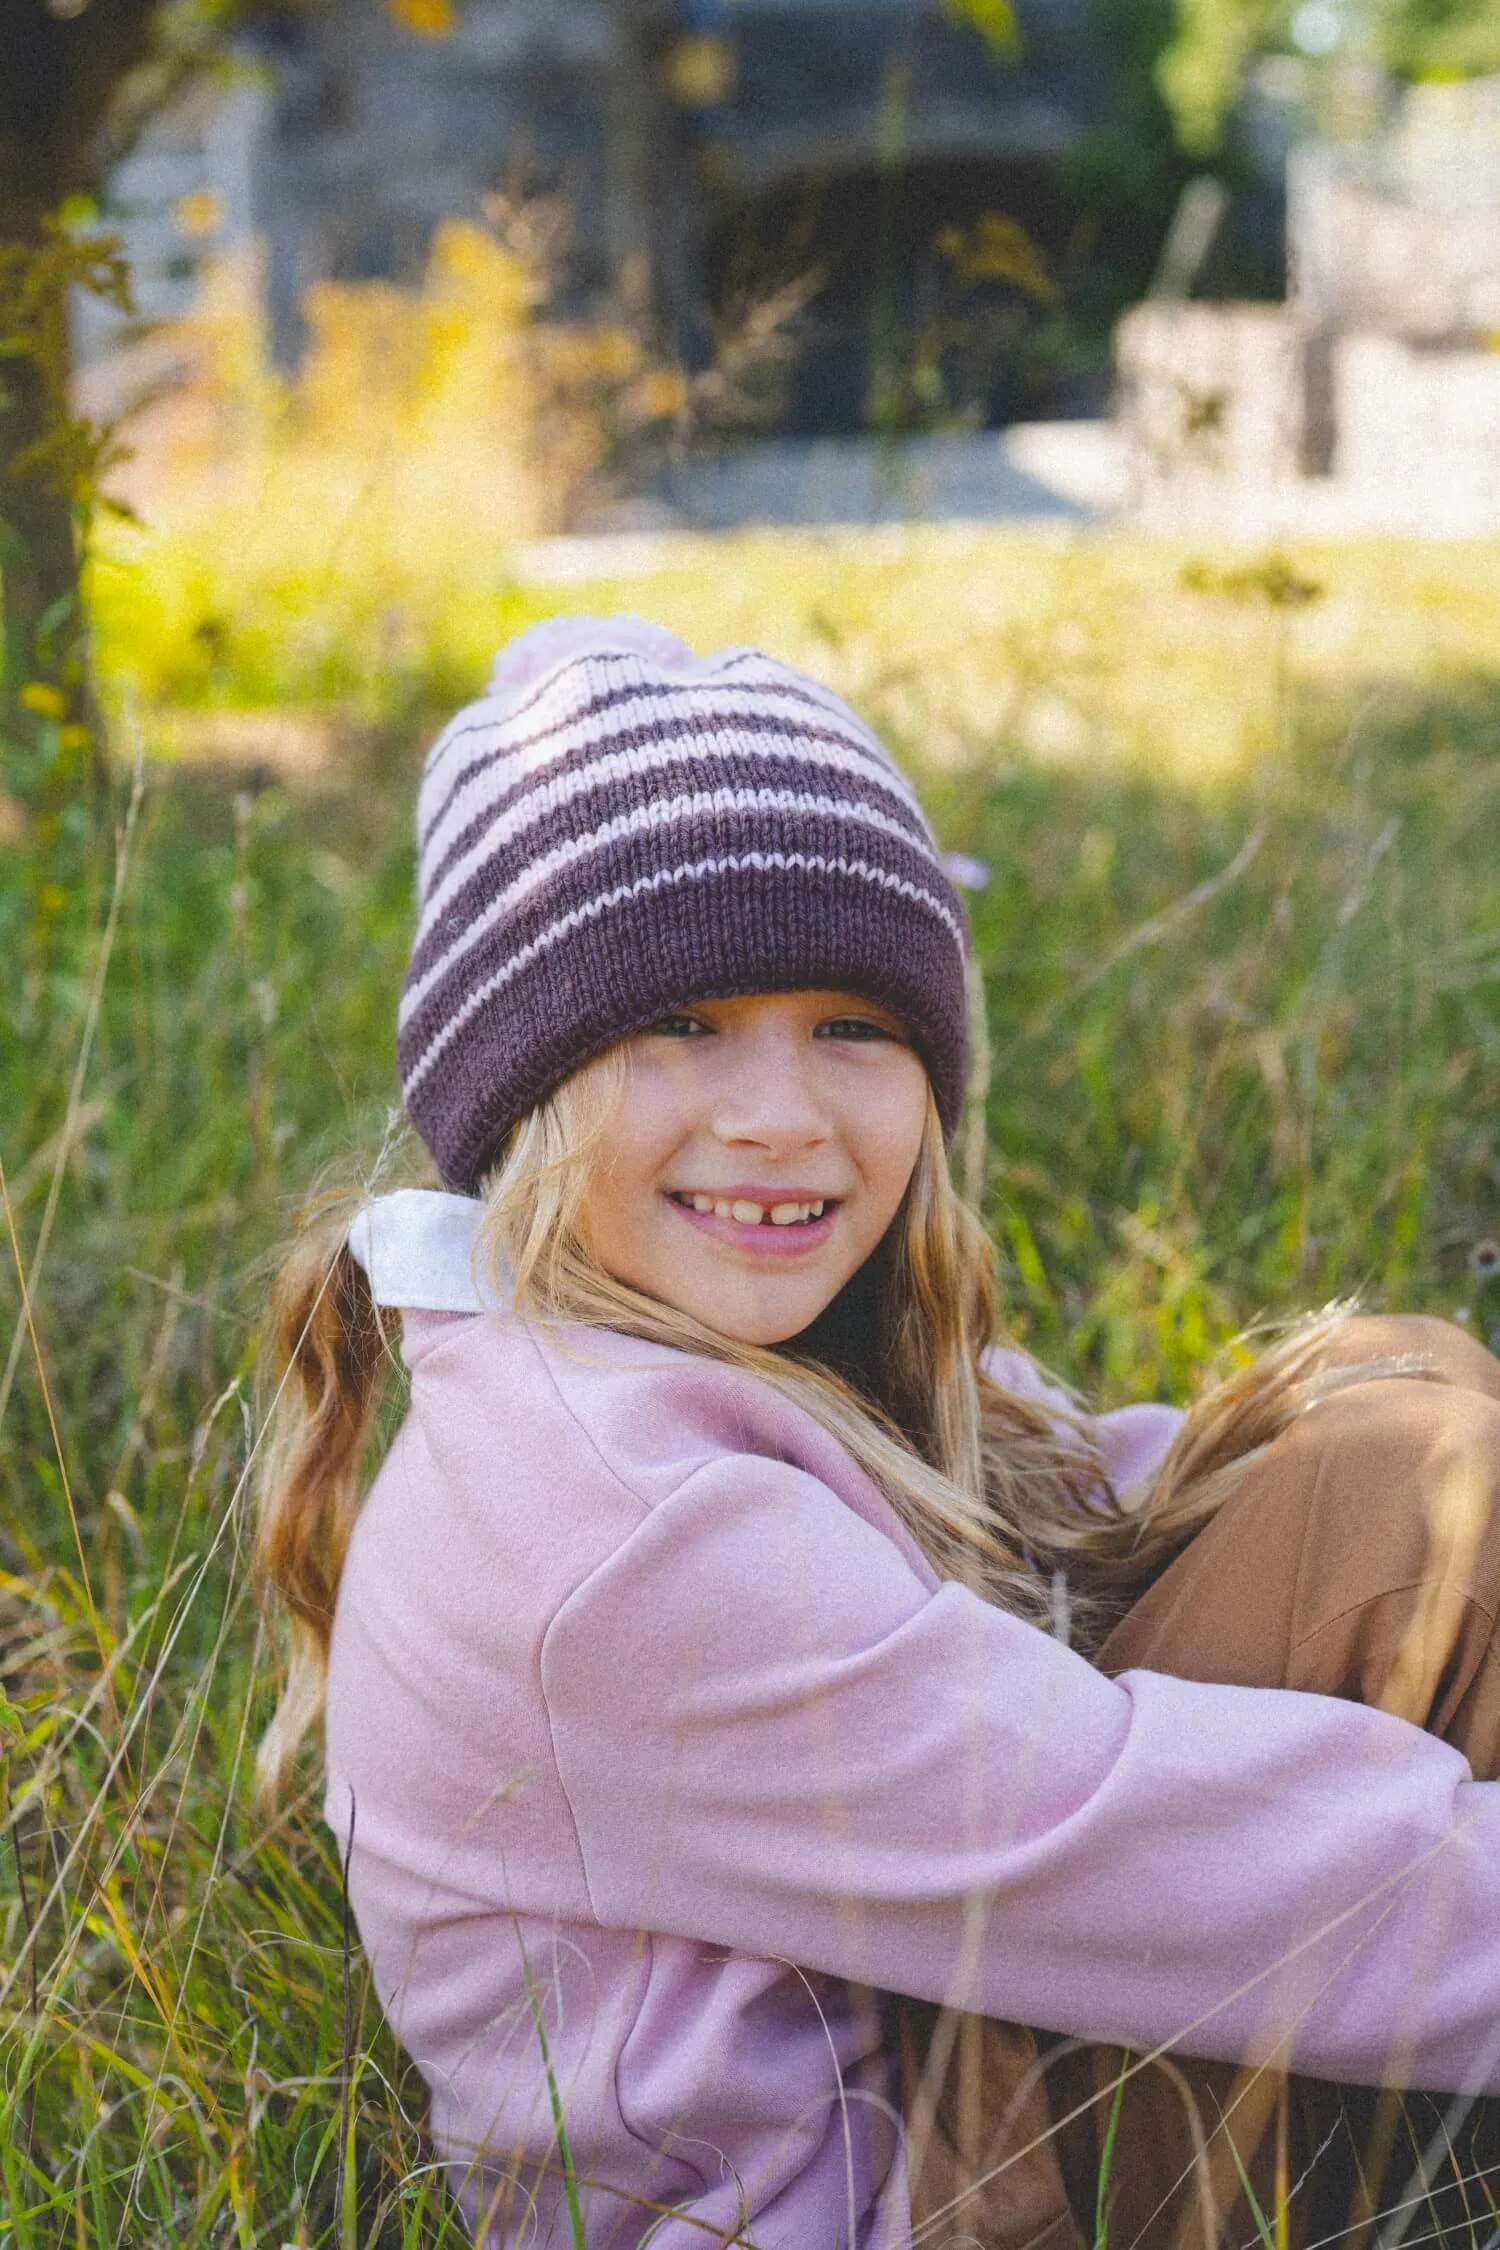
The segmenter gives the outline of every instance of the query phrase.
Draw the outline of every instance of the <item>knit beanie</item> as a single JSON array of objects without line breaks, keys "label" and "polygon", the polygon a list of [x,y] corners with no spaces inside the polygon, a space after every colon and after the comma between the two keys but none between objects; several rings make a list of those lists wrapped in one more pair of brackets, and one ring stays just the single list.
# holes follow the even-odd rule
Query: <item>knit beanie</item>
[{"label": "knit beanie", "polygon": [[699,659],[671,633],[634,618],[571,617],[540,624],[500,651],[486,695],[452,719],[427,757],[417,803],[419,921],[399,1014],[398,1055],[406,1106],[448,1185],[471,1193],[511,1127],[576,1067],[613,1042],[692,1000],[801,989],[850,990],[903,1017],[927,1068],[946,1132],[956,1129],[967,1078],[964,914],[911,787],[869,728],[831,691],[760,651],[732,647]]}]

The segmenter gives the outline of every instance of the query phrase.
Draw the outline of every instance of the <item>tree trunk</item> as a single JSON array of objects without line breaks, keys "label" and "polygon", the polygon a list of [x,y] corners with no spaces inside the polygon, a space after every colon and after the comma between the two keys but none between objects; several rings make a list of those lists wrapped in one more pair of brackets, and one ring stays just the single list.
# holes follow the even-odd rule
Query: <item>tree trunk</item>
[{"label": "tree trunk", "polygon": [[[109,770],[107,748],[93,691],[81,583],[83,525],[67,482],[50,473],[44,449],[68,406],[57,390],[57,376],[23,353],[13,352],[0,360],[0,587],[3,591],[3,682],[0,686],[0,738],[25,744],[50,722],[88,727],[87,745],[74,741],[56,776],[60,786],[83,771],[94,812],[101,812],[108,800]],[[37,682],[61,700],[53,713],[39,712],[19,700]],[[41,242],[39,223],[30,243]]]},{"label": "tree trunk", "polygon": [[[71,195],[94,192],[100,179],[102,126],[121,85],[150,54],[158,0],[97,0],[82,10],[55,8],[45,0],[0,0],[0,244],[34,252],[44,246],[43,218]],[[0,340],[0,505],[0,576],[3,580],[4,681],[0,691],[0,732],[25,741],[36,719],[15,702],[26,682],[39,679],[67,696],[70,718],[92,718],[79,575],[81,559],[72,493],[55,488],[44,467],[15,462],[56,428],[60,403],[56,386],[66,380],[66,325],[60,325],[62,365],[48,372],[6,335]]]},{"label": "tree trunk", "polygon": [[79,555],[70,496],[53,488],[38,470],[10,467],[17,456],[46,439],[56,412],[41,371],[22,357],[7,360],[0,409],[0,563],[4,576],[4,622],[7,681],[15,687],[36,677],[61,683],[77,672]]}]

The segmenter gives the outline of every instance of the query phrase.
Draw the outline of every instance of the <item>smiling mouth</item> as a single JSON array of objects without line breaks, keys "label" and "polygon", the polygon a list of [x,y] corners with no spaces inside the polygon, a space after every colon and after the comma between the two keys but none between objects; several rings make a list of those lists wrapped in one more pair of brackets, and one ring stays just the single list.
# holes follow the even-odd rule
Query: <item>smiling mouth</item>
[{"label": "smiling mouth", "polygon": [[782,1229],[813,1225],[837,1206],[834,1198],[766,1204],[742,1198],[726,1198],[691,1192],[673,1192],[669,1198],[680,1207],[702,1216],[711,1216],[749,1226],[766,1226]]}]

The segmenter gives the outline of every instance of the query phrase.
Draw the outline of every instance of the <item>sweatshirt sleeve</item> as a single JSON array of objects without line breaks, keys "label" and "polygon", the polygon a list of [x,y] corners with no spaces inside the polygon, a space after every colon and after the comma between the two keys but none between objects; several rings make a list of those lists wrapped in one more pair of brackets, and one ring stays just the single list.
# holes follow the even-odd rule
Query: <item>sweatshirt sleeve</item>
[{"label": "sweatshirt sleeve", "polygon": [[1500,2089],[1500,1786],[1475,1783],[1457,1752],[1396,1719],[1331,1698],[1193,1683],[1143,1672],[1110,1681],[1061,1645],[954,1584],[927,1587],[889,1540],[814,1478],[781,1461],[738,1454],[696,1470],[561,1607],[542,1644],[542,1683],[595,1912],[605,1926],[651,1929],[1085,2037],[1235,2060],[1273,2057],[1329,2078]]},{"label": "sweatshirt sleeve", "polygon": [[[1098,1447],[1105,1471],[1116,1494],[1122,1496],[1146,1481],[1161,1465],[1185,1419],[1183,1410],[1162,1402],[1145,1402],[1083,1417]],[[1077,1411],[1066,1390],[1044,1372],[1028,1354],[1011,1347],[994,1347],[984,1355],[983,1366],[993,1381],[1024,1399],[1063,1414]]]}]

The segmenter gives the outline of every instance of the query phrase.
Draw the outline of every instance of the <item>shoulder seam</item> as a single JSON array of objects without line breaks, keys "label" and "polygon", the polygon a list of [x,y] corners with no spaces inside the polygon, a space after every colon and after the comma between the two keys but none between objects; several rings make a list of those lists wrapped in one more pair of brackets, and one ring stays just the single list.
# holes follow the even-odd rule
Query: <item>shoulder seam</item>
[{"label": "shoulder seam", "polygon": [[561,1411],[580,1436],[601,1467],[619,1489],[630,1497],[645,1514],[650,1512],[652,1504],[621,1472],[605,1453],[591,1430],[566,1397],[531,1322],[517,1314],[517,1320],[538,1365]]},{"label": "shoulder seam", "polygon": [[605,1472],[619,1488],[633,1500],[645,1515],[674,1497],[684,1484],[721,1456],[723,1449],[703,1452],[689,1461],[677,1481],[655,1499],[646,1498],[606,1453],[584,1419],[571,1404],[564,1393],[543,1347],[530,1322],[518,1315],[518,1322],[561,1410],[579,1434]]},{"label": "shoulder seam", "polygon": [[[546,1646],[562,1614],[603,1565],[598,1563],[563,1597],[542,1629],[537,1645],[536,1684],[545,1718],[554,1771],[572,1830],[585,1890],[599,1926],[607,1927],[596,1897],[580,1822],[564,1772],[545,1678],[544,1659]],[[563,1414],[577,1431],[612,1483],[638,1506],[643,1523],[650,1520],[657,1507],[670,1500],[710,1463],[711,1455],[691,1461],[681,1478],[655,1504],[642,1495],[608,1458],[587,1425],[566,1398],[531,1323],[517,1316],[530,1348]]]}]

